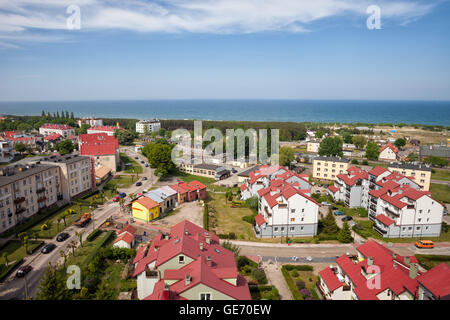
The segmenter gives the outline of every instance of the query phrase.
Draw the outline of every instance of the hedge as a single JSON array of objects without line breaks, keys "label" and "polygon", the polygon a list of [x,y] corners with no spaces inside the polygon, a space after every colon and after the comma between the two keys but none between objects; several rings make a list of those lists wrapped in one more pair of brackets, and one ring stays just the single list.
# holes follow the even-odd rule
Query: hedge
[{"label": "hedge", "polygon": [[295,283],[293,281],[289,274],[289,272],[286,268],[286,265],[283,265],[281,269],[282,273],[289,288],[295,300],[302,300],[302,298]]},{"label": "hedge", "polygon": [[313,266],[307,265],[284,265],[283,268],[284,268],[288,271],[296,270],[299,271],[313,271]]},{"label": "hedge", "polygon": [[204,229],[208,231],[209,231],[209,222],[208,209],[208,205],[205,201],[204,203],[204,210],[203,217]]},{"label": "hedge", "polygon": [[88,256],[84,259],[83,264],[83,265],[87,265],[98,253],[98,250],[102,247],[113,237],[115,232],[114,230],[109,230],[104,237],[96,246]]},{"label": "hedge", "polygon": [[102,231],[99,229],[94,230],[92,233],[90,233],[86,239],[86,240],[90,242],[94,240],[100,235]]},{"label": "hedge", "polygon": [[0,282],[2,281],[11,274],[12,271],[22,263],[23,263],[24,260],[22,259],[20,259],[9,265],[6,270],[2,270],[2,272],[0,275]]}]

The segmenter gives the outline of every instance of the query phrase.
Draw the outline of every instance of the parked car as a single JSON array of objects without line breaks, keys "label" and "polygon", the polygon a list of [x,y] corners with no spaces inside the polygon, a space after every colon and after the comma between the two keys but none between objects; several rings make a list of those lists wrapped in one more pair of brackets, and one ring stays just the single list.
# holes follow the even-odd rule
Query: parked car
[{"label": "parked car", "polygon": [[121,197],[117,196],[113,198],[113,202],[118,202],[120,198]]},{"label": "parked car", "polygon": [[144,164],[145,162],[146,161],[141,161],[141,164]]},{"label": "parked car", "polygon": [[16,277],[18,278],[22,278],[23,277],[27,274],[33,269],[31,265],[26,265],[28,266],[21,266],[16,273]]},{"label": "parked car", "polygon": [[320,190],[316,190],[315,193],[317,194],[321,194],[321,191]]},{"label": "parked car", "polygon": [[346,216],[341,219],[343,222],[348,221],[350,221],[354,219],[350,216]]},{"label": "parked car", "polygon": [[311,261],[314,259],[310,256],[307,256],[306,259],[307,261]]},{"label": "parked car", "polygon": [[138,181],[137,183],[136,181],[136,186],[141,186],[142,184],[142,182]]},{"label": "parked car", "polygon": [[237,170],[235,168],[231,168],[231,172],[233,173],[237,173]]},{"label": "parked car", "polygon": [[322,205],[326,206],[330,206],[331,204],[327,202],[321,202]]},{"label": "parked car", "polygon": [[120,193],[119,194],[120,199],[121,198],[125,198],[126,197],[126,193],[122,192]]},{"label": "parked car", "polygon": [[41,251],[43,254],[47,254],[54,250],[56,247],[57,246],[53,243],[49,243],[47,244],[43,247]]},{"label": "parked car", "polygon": [[144,181],[148,180],[147,177],[143,177],[142,181],[143,180]]},{"label": "parked car", "polygon": [[334,210],[338,210],[339,208],[335,206],[332,206],[331,209]]},{"label": "parked car", "polygon": [[448,215],[448,211],[449,210],[445,209],[444,208],[443,215]]},{"label": "parked car", "polygon": [[318,187],[322,187],[322,184],[318,184]]},{"label": "parked car", "polygon": [[434,242],[430,240],[420,240],[415,243],[415,246],[418,248],[428,248],[430,249],[435,247]]},{"label": "parked car", "polygon": [[136,155],[135,159],[139,159]]},{"label": "parked car", "polygon": [[336,217],[337,216],[345,215],[345,213],[341,211],[336,211],[333,213]]},{"label": "parked car", "polygon": [[56,237],[56,241],[59,242],[61,242],[65,240],[71,236],[68,233],[64,232],[61,233],[57,235],[59,236]]}]

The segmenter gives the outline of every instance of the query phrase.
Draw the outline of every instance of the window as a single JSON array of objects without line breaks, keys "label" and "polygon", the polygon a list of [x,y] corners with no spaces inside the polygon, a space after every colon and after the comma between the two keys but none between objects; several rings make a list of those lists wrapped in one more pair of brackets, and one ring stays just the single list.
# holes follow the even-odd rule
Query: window
[{"label": "window", "polygon": [[291,213],[295,213],[295,209],[291,209]]},{"label": "window", "polygon": [[291,218],[290,220],[291,222],[295,222],[295,218]]},{"label": "window", "polygon": [[290,227],[290,231],[294,231],[295,227]]},{"label": "window", "polygon": [[211,300],[211,293],[200,293],[200,300]]},{"label": "window", "polygon": [[184,264],[184,256],[180,255],[179,258],[179,262],[180,264]]},{"label": "window", "polygon": [[274,230],[275,232],[278,231],[278,227],[275,227]]}]

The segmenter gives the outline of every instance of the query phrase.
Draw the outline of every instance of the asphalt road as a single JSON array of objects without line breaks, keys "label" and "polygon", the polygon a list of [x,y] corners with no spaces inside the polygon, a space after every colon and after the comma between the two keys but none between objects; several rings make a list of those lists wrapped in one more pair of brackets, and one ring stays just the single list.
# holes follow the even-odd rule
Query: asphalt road
[{"label": "asphalt road", "polygon": [[[63,231],[69,233],[70,237],[61,243],[56,242],[56,237],[51,240],[47,240],[46,243],[52,242],[58,245],[53,251],[47,254],[43,254],[39,251],[30,256],[26,257],[26,261],[21,265],[31,265],[34,269],[26,276],[26,280],[28,287],[28,292],[29,296],[34,297],[38,290],[40,280],[44,274],[45,270],[49,263],[54,264],[62,261],[60,254],[61,249],[66,252],[70,250],[67,246],[72,240],[79,242],[78,236],[75,236],[75,231],[84,230],[83,242],[93,230],[104,222],[110,217],[119,213],[119,204],[110,200],[102,206],[91,212],[93,220],[84,228],[80,228],[73,226],[68,227]],[[25,279],[16,279],[14,271],[4,282],[0,284],[0,300],[17,299],[21,299],[25,298]],[[142,181],[143,185],[139,187],[133,185],[128,188],[119,188],[118,192],[135,193],[142,192],[143,189],[150,188],[155,180],[152,169],[141,164],[140,161],[147,161],[147,159],[134,151],[133,147],[122,147],[119,152],[124,152],[132,158],[138,156],[138,162],[143,168],[143,173],[139,175],[141,177],[146,176],[148,180]]]}]

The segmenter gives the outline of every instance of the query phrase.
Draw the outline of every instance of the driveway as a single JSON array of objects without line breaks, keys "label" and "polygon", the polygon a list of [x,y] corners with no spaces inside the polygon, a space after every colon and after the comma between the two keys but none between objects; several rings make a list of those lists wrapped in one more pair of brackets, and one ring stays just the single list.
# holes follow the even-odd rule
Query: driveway
[{"label": "driveway", "polygon": [[265,271],[268,281],[269,285],[274,285],[278,290],[281,300],[293,300],[292,294],[281,271],[281,265],[276,264],[272,261],[264,262],[262,266]]},{"label": "driveway", "polygon": [[165,228],[169,228],[184,220],[187,220],[199,226],[203,226],[203,207],[199,201],[195,201],[191,202],[187,202],[182,204],[176,209],[176,213],[172,215],[166,217],[149,224],[152,226],[157,226]]}]

